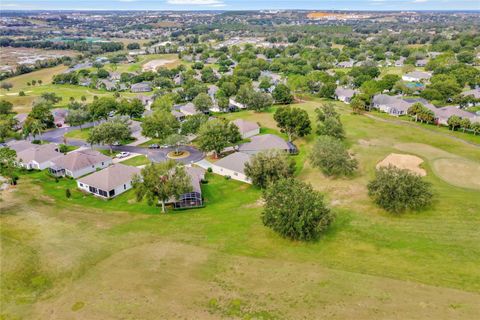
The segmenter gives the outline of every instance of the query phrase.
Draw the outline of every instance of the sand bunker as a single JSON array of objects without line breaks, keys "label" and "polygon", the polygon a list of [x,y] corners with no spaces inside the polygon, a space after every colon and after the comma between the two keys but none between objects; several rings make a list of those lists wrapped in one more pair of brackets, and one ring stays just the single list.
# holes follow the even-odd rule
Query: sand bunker
[{"label": "sand bunker", "polygon": [[143,71],[156,71],[158,67],[161,67],[174,62],[177,60],[173,59],[157,59],[155,60],[149,61],[149,62],[143,65]]},{"label": "sand bunker", "polygon": [[392,165],[398,168],[408,170],[421,176],[425,176],[426,172],[424,169],[420,168],[420,164],[424,162],[422,159],[416,156],[404,154],[391,153],[387,157],[377,164],[377,169],[381,167],[386,167]]}]

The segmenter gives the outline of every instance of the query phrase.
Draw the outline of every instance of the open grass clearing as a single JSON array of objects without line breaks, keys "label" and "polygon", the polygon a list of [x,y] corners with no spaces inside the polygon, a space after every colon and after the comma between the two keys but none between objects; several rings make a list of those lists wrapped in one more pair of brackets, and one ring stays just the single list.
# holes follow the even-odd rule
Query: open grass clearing
[{"label": "open grass clearing", "polygon": [[139,155],[122,161],[120,162],[125,165],[136,166],[141,166],[146,165],[151,163],[147,156],[143,155]]}]

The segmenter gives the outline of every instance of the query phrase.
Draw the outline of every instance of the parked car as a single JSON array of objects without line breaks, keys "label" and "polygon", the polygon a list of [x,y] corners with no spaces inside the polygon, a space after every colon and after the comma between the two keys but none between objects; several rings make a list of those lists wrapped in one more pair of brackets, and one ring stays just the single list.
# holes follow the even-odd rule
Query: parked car
[{"label": "parked car", "polygon": [[115,156],[117,157],[115,158],[120,158],[118,159],[127,157],[131,154],[128,152],[121,152]]},{"label": "parked car", "polygon": [[62,128],[62,123],[56,123],[56,127],[60,128],[61,126]]},{"label": "parked car", "polygon": [[150,144],[149,147],[151,149],[158,149],[161,147],[157,144]]},{"label": "parked car", "polygon": [[160,148],[165,149],[165,148],[169,148],[170,146],[165,144],[163,145],[161,145]]},{"label": "parked car", "polygon": [[118,142],[115,142],[111,145],[116,146],[120,146],[121,144],[121,143],[117,141]]}]

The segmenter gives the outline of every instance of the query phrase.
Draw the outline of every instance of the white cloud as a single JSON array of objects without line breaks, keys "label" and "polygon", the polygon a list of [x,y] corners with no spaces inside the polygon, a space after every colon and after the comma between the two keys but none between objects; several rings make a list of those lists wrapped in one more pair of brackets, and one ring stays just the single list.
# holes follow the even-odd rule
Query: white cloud
[{"label": "white cloud", "polygon": [[413,0],[412,3],[424,3],[428,1],[429,0]]},{"label": "white cloud", "polygon": [[167,3],[175,5],[200,5],[216,7],[225,6],[223,0],[167,0]]}]

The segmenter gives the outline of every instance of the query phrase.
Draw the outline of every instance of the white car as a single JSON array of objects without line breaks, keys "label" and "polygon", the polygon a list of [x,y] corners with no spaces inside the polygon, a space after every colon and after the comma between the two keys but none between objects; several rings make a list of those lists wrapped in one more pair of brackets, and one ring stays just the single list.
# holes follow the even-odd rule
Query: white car
[{"label": "white car", "polygon": [[118,158],[124,158],[129,156],[131,154],[128,152],[122,152],[118,154],[115,156]]}]

